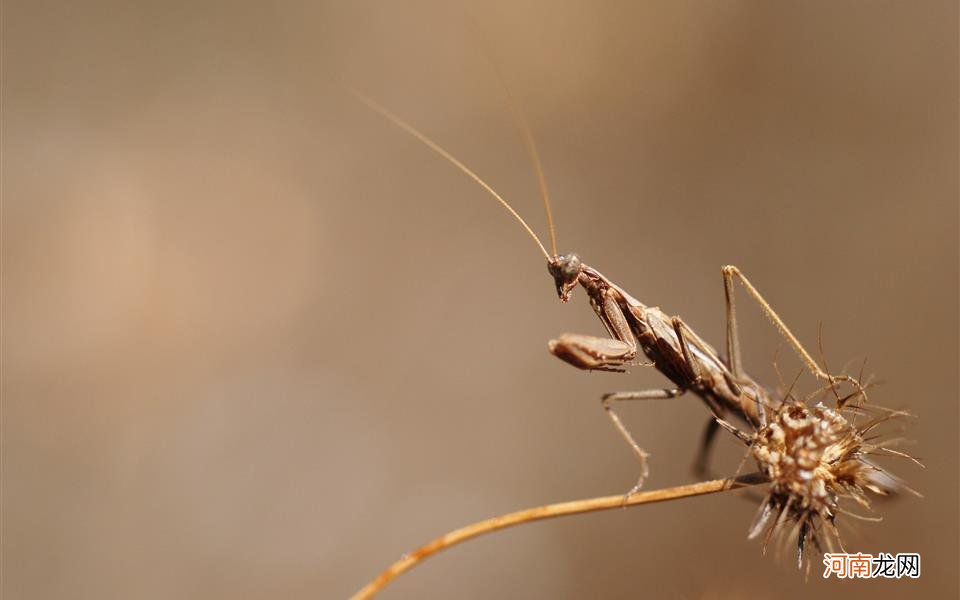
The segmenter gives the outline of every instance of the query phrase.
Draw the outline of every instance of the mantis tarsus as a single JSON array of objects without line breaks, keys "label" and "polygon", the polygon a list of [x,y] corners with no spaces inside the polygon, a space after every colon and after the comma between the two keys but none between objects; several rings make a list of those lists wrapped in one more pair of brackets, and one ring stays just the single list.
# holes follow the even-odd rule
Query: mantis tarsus
[{"label": "mantis tarsus", "polygon": [[[707,424],[695,468],[705,472],[709,449],[718,427],[723,426],[742,439],[749,437],[724,420],[729,414],[757,429],[767,424],[767,411],[775,410],[780,403],[769,390],[752,379],[742,368],[735,305],[735,280],[739,280],[748,294],[760,307],[813,375],[833,387],[839,382],[847,382],[857,390],[850,397],[865,394],[858,378],[847,375],[831,375],[818,364],[759,292],[736,266],[722,267],[727,316],[726,345],[728,360],[724,359],[677,316],[670,316],[656,307],[646,306],[597,270],[583,263],[576,254],[559,254],[556,249],[556,238],[545,179],[530,128],[512,100],[511,107],[524,135],[526,146],[536,172],[549,226],[552,253],[548,252],[539,238],[513,207],[473,171],[427,136],[379,104],[356,91],[351,90],[361,101],[436,152],[476,182],[510,212],[534,240],[545,258],[560,300],[566,302],[578,284],[584,289],[594,310],[608,333],[608,338],[566,333],[549,342],[550,353],[576,367],[587,370],[625,371],[641,351],[676,387],[604,394],[602,406],[618,431],[632,449],[640,463],[640,477],[628,495],[639,489],[648,473],[647,454],[636,442],[613,408],[614,402],[676,398],[689,392],[703,399],[714,415]],[[837,397],[841,407],[845,400]]]}]

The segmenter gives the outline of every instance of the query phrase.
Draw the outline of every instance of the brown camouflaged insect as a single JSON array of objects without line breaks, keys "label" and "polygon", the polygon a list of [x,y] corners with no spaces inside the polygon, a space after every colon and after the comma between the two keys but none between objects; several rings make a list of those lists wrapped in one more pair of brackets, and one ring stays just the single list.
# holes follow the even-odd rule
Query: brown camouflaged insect
[{"label": "brown camouflaged insect", "polygon": [[511,98],[510,105],[519,124],[538,179],[541,196],[547,216],[553,253],[548,253],[540,239],[518,213],[495,190],[464,164],[420,131],[379,104],[358,92],[351,90],[361,101],[436,152],[475,181],[505,207],[534,240],[545,257],[560,300],[566,303],[577,284],[583,288],[609,337],[565,333],[548,343],[551,354],[580,369],[622,372],[636,360],[639,348],[651,362],[642,364],[655,367],[675,384],[672,388],[610,393],[602,396],[602,406],[619,432],[637,455],[641,472],[636,484],[627,495],[637,492],[648,474],[647,453],[639,446],[612,407],[613,401],[673,399],[689,392],[701,398],[716,418],[708,422],[695,466],[696,472],[705,473],[709,451],[719,425],[717,420],[733,416],[756,431],[768,425],[767,413],[776,412],[781,402],[742,369],[734,296],[734,279],[738,279],[813,374],[832,388],[840,381],[853,386],[857,392],[844,398],[837,397],[839,408],[852,397],[864,395],[865,390],[858,379],[848,375],[831,375],[821,368],[768,303],[736,266],[724,266],[722,270],[725,291],[727,322],[726,348],[730,360],[725,360],[678,316],[670,316],[658,308],[645,305],[597,270],[583,263],[577,254],[558,254],[549,197],[538,153],[526,121]]}]

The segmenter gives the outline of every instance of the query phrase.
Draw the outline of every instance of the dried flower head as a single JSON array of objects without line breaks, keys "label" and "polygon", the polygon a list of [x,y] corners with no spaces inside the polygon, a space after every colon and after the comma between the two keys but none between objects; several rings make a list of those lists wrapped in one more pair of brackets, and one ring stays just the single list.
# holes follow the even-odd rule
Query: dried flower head
[{"label": "dried flower head", "polygon": [[[819,402],[811,407],[789,395],[771,414],[764,415],[762,422],[753,435],[743,434],[724,421],[720,423],[748,445],[750,454],[770,481],[770,488],[749,531],[750,539],[764,534],[764,551],[775,535],[787,540],[796,539],[798,568],[803,567],[808,547],[812,546],[817,556],[825,550],[832,552],[843,545],[835,522],[841,513],[861,520],[880,521],[880,517],[868,517],[853,512],[841,504],[851,502],[866,510],[872,508],[866,492],[884,495],[900,491],[912,491],[900,480],[873,462],[870,456],[902,456],[920,464],[916,459],[889,447],[904,441],[872,434],[878,425],[908,413],[874,408],[869,411],[859,404],[838,400],[836,409]],[[857,426],[857,417],[873,413],[872,418]]]}]

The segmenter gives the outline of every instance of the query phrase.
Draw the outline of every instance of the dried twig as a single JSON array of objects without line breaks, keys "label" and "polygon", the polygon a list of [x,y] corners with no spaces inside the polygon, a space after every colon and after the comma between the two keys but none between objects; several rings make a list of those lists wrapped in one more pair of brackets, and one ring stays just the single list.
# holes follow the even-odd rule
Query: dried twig
[{"label": "dried twig", "polygon": [[490,518],[447,533],[405,555],[382,572],[353,596],[353,600],[369,599],[386,586],[393,579],[412,568],[428,557],[452,546],[487,533],[530,522],[557,517],[651,503],[660,502],[748,487],[769,481],[766,477],[758,473],[737,477],[696,483],[657,490],[636,493],[629,496],[617,495],[552,504],[522,510]]}]

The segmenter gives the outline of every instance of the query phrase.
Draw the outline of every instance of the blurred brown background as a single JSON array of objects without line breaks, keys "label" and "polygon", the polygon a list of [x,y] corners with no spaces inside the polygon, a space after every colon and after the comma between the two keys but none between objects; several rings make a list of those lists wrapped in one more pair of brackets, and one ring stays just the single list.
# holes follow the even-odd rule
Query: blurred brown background
[{"label": "blurred brown background", "polygon": [[[846,538],[850,550],[922,553],[920,581],[804,581],[789,561],[760,556],[760,543],[744,539],[756,505],[730,494],[536,524],[480,539],[438,557],[397,581],[384,597],[665,598],[958,596],[958,304],[957,8],[954,2],[639,3],[553,2],[162,3],[5,1],[3,24],[3,598],[344,598],[400,554],[449,529],[501,512],[553,501],[625,492],[636,479],[635,461],[599,408],[601,392],[664,385],[651,368],[623,375],[580,373],[547,355],[546,340],[564,331],[599,333],[599,326],[579,290],[570,305],[559,304],[539,253],[517,225],[467,178],[346,94],[338,82],[349,80],[413,122],[480,172],[544,233],[534,177],[473,23],[483,31],[536,132],[555,202],[561,250],[574,250],[644,301],[681,315],[708,340],[723,341],[721,264],[739,264],[810,347],[821,322],[830,366],[868,357],[868,370],[886,382],[872,400],[917,413],[908,430],[926,470],[896,460],[887,464],[927,496],[877,503],[884,523],[854,523]],[[693,481],[689,466],[708,411],[697,399],[625,407],[624,418],[652,455],[651,488]],[[741,299],[746,366],[760,380],[775,382],[771,361],[780,340],[753,306]],[[736,444],[722,437],[716,469],[729,474],[740,458]],[[784,350],[780,366],[792,376],[798,366]]]}]

